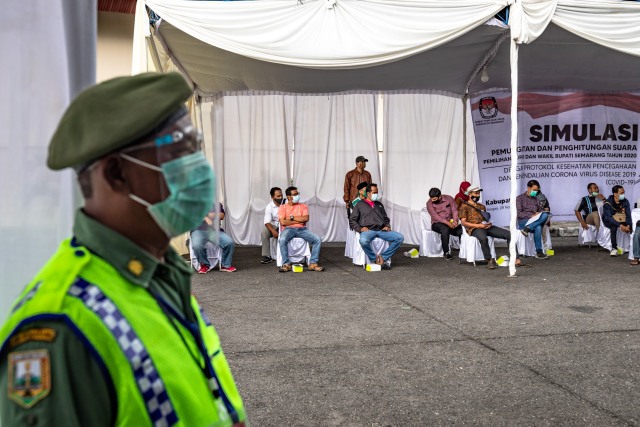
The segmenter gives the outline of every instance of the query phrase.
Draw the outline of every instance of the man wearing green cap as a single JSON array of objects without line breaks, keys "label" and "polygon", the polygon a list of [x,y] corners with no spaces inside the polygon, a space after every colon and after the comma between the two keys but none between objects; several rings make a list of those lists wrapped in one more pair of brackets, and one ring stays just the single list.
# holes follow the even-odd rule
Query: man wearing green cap
[{"label": "man wearing green cap", "polygon": [[213,172],[200,149],[201,137],[191,123],[183,104],[192,91],[180,75],[150,73],[110,80],[86,90],[75,99],[64,114],[50,143],[48,165],[52,170],[74,167],[86,203],[76,214],[72,237],[62,243],[54,256],[25,288],[0,331],[0,416],[4,426],[42,425],[92,426],[243,426],[247,416],[216,333],[191,293],[191,270],[169,244],[170,239],[197,226],[214,202]]}]

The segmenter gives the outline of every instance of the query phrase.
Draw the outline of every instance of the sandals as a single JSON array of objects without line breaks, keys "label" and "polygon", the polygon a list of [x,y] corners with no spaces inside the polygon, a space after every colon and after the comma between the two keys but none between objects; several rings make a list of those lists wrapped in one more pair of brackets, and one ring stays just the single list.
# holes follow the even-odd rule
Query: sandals
[{"label": "sandals", "polygon": [[319,272],[324,271],[324,267],[320,266],[317,264],[310,264],[308,267],[308,271],[314,271]]},{"label": "sandals", "polygon": [[279,269],[280,274],[281,273],[285,273],[291,271],[292,268],[291,265],[287,264],[283,264]]},{"label": "sandals", "polygon": [[527,268],[531,267],[531,265],[523,262],[519,259],[517,259],[516,262],[516,267]]},{"label": "sandals", "polygon": [[630,261],[630,265],[636,265],[640,264],[640,260],[638,258],[634,258],[634,259]]}]

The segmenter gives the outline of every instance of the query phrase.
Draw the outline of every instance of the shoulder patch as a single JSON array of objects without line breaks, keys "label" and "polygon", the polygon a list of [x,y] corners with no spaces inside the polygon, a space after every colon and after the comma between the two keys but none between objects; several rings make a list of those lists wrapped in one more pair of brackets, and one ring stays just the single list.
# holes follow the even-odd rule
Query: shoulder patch
[{"label": "shoulder patch", "polygon": [[32,341],[51,342],[55,341],[57,335],[57,331],[52,328],[32,328],[25,330],[21,331],[15,334],[11,337],[9,342],[10,348],[14,348],[24,343]]},{"label": "shoulder patch", "polygon": [[8,356],[8,397],[23,408],[30,408],[50,394],[51,388],[50,361],[49,353],[46,349],[20,352],[11,352]]}]

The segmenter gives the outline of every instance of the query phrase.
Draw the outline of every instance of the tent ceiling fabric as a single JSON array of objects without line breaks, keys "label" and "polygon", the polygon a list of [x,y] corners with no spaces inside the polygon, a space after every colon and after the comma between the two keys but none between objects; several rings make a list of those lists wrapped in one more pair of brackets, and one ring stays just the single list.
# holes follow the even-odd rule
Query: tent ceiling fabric
[{"label": "tent ceiling fabric", "polygon": [[[511,85],[510,35],[520,45],[518,70],[520,91],[551,90],[572,90],[596,92],[632,91],[640,89],[640,3],[615,0],[380,0],[274,0],[223,2],[214,1],[144,0],[162,19],[154,34],[202,96],[211,96],[220,92],[253,90],[301,93],[326,93],[359,90],[375,91],[414,90],[440,91],[462,95],[468,90],[472,94],[494,89],[509,89]],[[483,24],[507,4],[511,5],[514,29]],[[477,78],[485,61],[490,79],[484,83]]]},{"label": "tent ceiling fabric", "polygon": [[270,90],[297,93],[325,93],[355,90],[386,91],[413,89],[436,90],[462,95],[471,72],[481,60],[484,54],[507,29],[489,25],[482,25],[444,45],[401,60],[372,67],[352,69],[315,69],[291,66],[257,60],[232,53],[202,42],[177,29],[164,21],[157,31],[172,54],[192,81],[200,94],[205,96],[224,91]]}]

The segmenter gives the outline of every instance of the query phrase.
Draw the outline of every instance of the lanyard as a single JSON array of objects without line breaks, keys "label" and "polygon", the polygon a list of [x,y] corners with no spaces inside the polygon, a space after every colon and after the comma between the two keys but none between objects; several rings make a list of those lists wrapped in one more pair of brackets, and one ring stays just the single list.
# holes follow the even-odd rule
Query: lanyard
[{"label": "lanyard", "polygon": [[150,292],[180,337],[187,348],[189,348],[181,332],[175,323],[176,320],[185,328],[189,331],[197,345],[205,364],[203,368],[193,355],[195,361],[201,368],[207,379],[209,387],[217,403],[220,398],[225,406],[218,405],[218,410],[220,414],[228,413],[235,424],[239,421],[238,414],[221,387],[207,350],[204,343],[197,320],[193,323],[189,321],[162,298],[154,292]]}]

